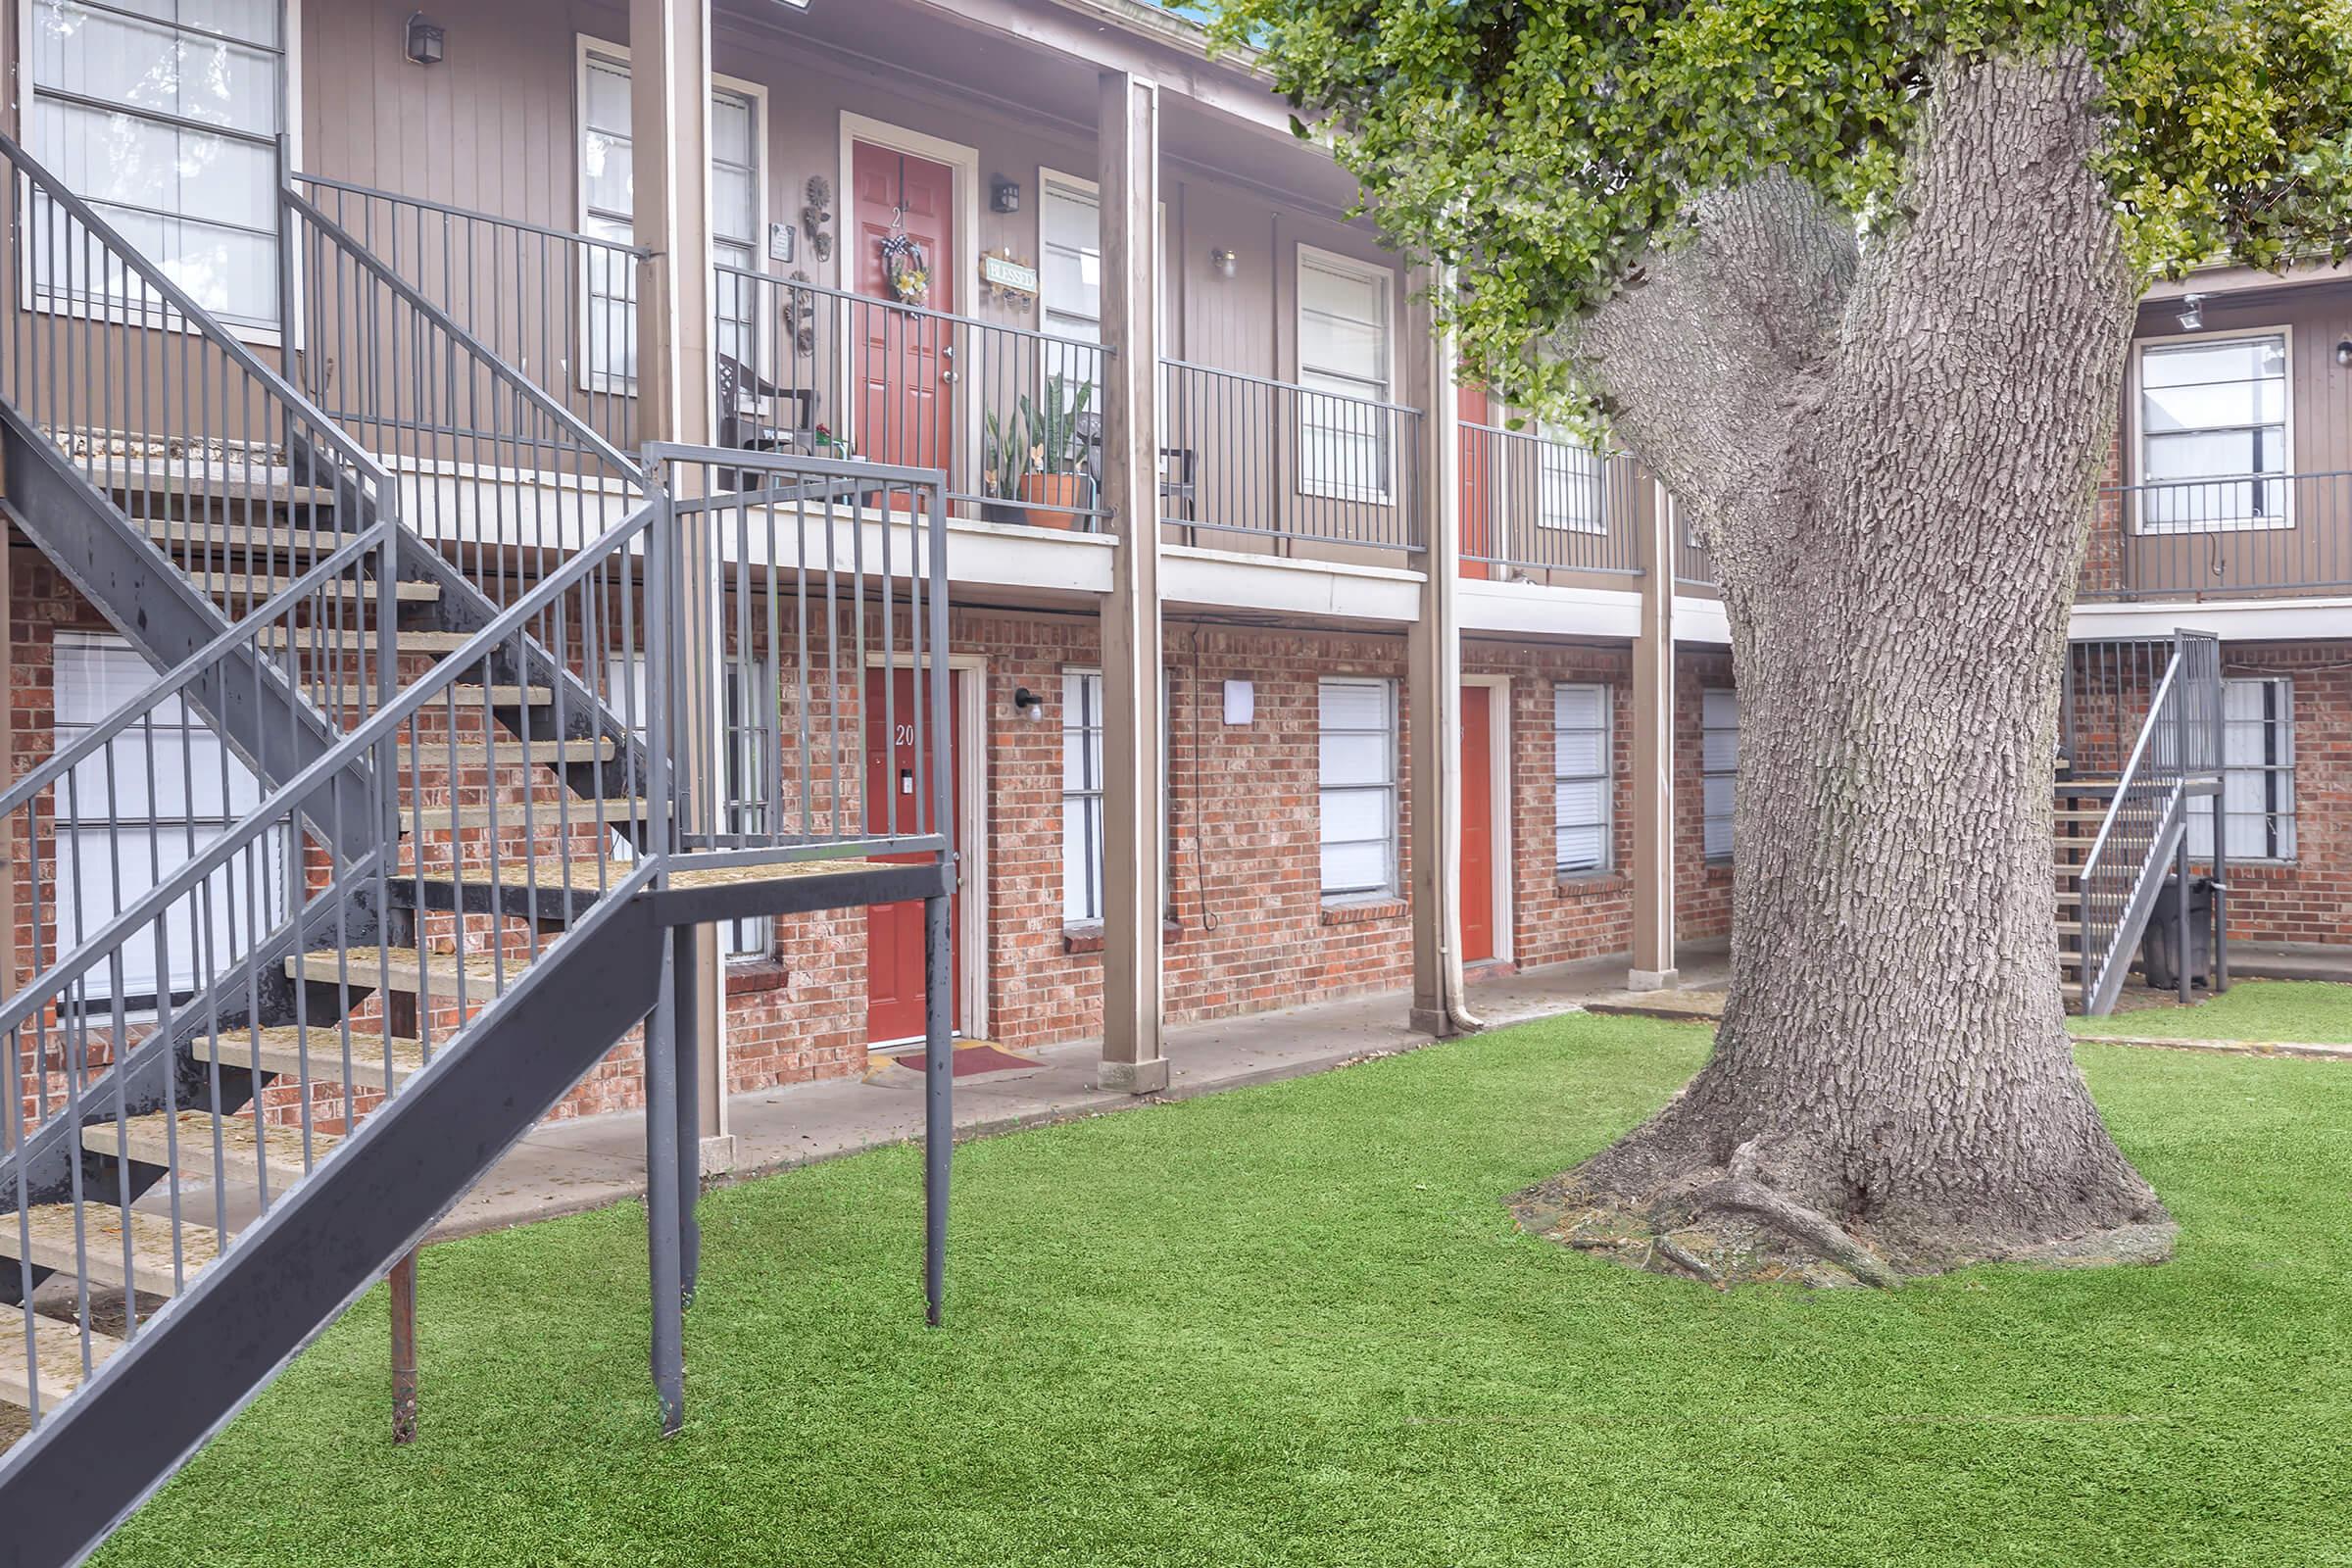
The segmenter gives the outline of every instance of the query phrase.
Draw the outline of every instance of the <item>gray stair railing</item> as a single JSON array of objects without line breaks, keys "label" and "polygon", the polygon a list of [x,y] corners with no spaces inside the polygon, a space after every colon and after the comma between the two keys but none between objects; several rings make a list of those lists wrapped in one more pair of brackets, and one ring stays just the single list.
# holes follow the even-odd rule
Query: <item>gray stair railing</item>
[{"label": "gray stair railing", "polygon": [[2214,793],[2222,765],[2220,644],[2210,633],[2176,632],[2171,657],[2151,695],[2146,713],[2118,778],[2089,854],[2075,873],[2080,888],[2082,1010],[2095,1015],[2110,1010],[2131,967],[2138,941],[2185,838],[2192,800]]},{"label": "gray stair railing", "polygon": [[349,433],[391,470],[405,528],[423,546],[427,571],[437,561],[489,602],[508,601],[547,559],[586,547],[636,509],[647,492],[643,468],[539,379],[514,366],[450,311],[444,276],[417,280],[414,257],[396,266],[339,223],[293,183],[281,192],[308,334],[304,373]]},{"label": "gray stair railing", "polygon": [[[73,952],[188,855],[209,831],[193,826],[125,834],[161,795],[212,801],[222,815],[254,803],[264,780],[290,778],[374,710],[393,680],[385,649],[400,609],[394,560],[396,505],[383,471],[169,277],[6,136],[0,138],[10,183],[29,309],[5,312],[7,511],[162,673],[0,792],[0,841],[14,851],[20,965],[40,971]],[[363,767],[344,781],[334,818],[366,840],[381,837],[357,811],[368,785]],[[60,1005],[80,1013],[120,995],[103,969]],[[224,742],[200,768],[190,739],[209,732]],[[340,663],[299,658],[304,643],[343,650]],[[244,920],[258,935],[270,909],[245,905]],[[172,987],[169,962],[148,982],[139,963],[137,985]],[[194,896],[219,902],[228,894],[216,886]],[[353,520],[363,496],[374,520]]]},{"label": "gray stair railing", "polygon": [[[667,810],[649,809],[637,848],[579,826],[574,797],[488,788],[486,820],[450,781],[472,768],[529,768],[535,747],[575,743],[564,684],[534,692],[518,683],[539,649],[598,649],[649,663],[647,712],[624,687],[622,722],[664,734],[669,559],[660,507],[652,503],[557,566],[310,765],[0,1008],[10,1130],[24,1146],[24,1072],[52,1073],[82,1157],[13,1163],[0,1241],[9,1255],[0,1364],[22,1357],[33,1431],[0,1459],[0,1505],[13,1563],[76,1561],[391,1262],[652,1004],[659,958],[601,1010],[636,958],[601,951],[584,966],[561,961],[625,913],[667,852]],[[75,1070],[87,1026],[58,1006],[142,941],[187,943],[199,967],[193,998],[160,997],[140,1049],[167,1044],[169,1071],[134,1073],[135,1057],[87,1081]],[[376,790],[367,819],[400,828],[357,855],[301,840],[299,824],[339,810],[338,779],[363,759]],[[225,874],[251,908],[270,880],[282,885],[290,917],[258,944],[201,900],[177,932],[172,913]],[[458,1079],[467,1045],[528,993],[540,1023]],[[452,1119],[441,1138],[392,1125],[411,1097],[426,1097]],[[666,749],[653,749],[650,779],[615,778],[614,789],[659,804],[669,797]],[[619,748],[592,762],[627,775],[641,754]],[[654,954],[664,946],[649,928],[619,946]],[[270,1250],[268,1267],[238,1269],[246,1250]],[[658,1095],[667,1079],[660,1060],[648,1064]]]}]

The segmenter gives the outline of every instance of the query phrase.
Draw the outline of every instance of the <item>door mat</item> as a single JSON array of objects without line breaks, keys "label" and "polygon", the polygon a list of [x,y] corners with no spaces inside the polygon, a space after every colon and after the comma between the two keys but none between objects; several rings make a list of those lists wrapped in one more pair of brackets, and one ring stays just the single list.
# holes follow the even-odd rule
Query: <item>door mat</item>
[{"label": "door mat", "polygon": [[[958,1041],[953,1049],[952,1077],[959,1079],[995,1072],[1035,1069],[1044,1065],[1042,1061],[1011,1053],[992,1042],[982,1041]],[[917,1052],[890,1055],[887,1060],[920,1075],[925,1067],[924,1054]]]}]

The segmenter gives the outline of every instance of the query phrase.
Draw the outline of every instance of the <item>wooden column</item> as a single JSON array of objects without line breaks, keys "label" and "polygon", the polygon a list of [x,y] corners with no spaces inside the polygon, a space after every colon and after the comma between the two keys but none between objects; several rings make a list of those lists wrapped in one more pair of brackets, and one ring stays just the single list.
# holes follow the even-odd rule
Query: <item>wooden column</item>
[{"label": "wooden column", "polygon": [[[1459,608],[1459,425],[1452,339],[1435,326],[1426,301],[1416,298],[1408,309],[1404,343],[1421,345],[1422,366],[1415,394],[1424,412],[1413,468],[1425,545],[1418,562],[1424,572],[1418,614],[1409,634],[1406,710],[1410,733],[1408,767],[1413,979],[1410,1026],[1434,1035],[1450,1035],[1471,1022],[1465,1004],[1461,957],[1460,842],[1461,646]],[[1416,276],[1411,291],[1417,297],[1430,285],[1427,276]]]},{"label": "wooden column", "polygon": [[[709,198],[710,65],[710,15],[707,0],[629,0],[634,240],[650,254],[640,267],[637,318],[637,391],[643,439],[708,446],[713,437],[715,381]],[[683,644],[680,734],[697,739],[674,757],[688,833],[710,830],[715,815],[715,740],[724,733],[717,556],[708,517],[698,513],[679,545]],[[724,1014],[716,927],[701,927],[690,937],[691,961],[678,972],[679,1040],[693,1043],[692,1080],[704,1170],[722,1169],[733,1163],[726,1124]],[[688,489],[700,477],[685,469]]]},{"label": "wooden column", "polygon": [[1156,241],[1158,91],[1154,81],[1107,71],[1099,78],[1099,158],[1104,394],[1103,492],[1120,541],[1102,622],[1104,760],[1103,1056],[1102,1085],[1142,1095],[1165,1089],[1170,1081],[1163,1037],[1163,943],[1167,855],[1159,797],[1163,773],[1163,637],[1159,603],[1158,386],[1159,250]]},{"label": "wooden column", "polygon": [[1676,983],[1675,939],[1675,653],[1673,619],[1674,519],[1672,504],[1661,487],[1642,476],[1626,488],[1638,498],[1642,569],[1639,621],[1634,650],[1632,772],[1634,842],[1631,888],[1633,920],[1629,990],[1670,989]]}]

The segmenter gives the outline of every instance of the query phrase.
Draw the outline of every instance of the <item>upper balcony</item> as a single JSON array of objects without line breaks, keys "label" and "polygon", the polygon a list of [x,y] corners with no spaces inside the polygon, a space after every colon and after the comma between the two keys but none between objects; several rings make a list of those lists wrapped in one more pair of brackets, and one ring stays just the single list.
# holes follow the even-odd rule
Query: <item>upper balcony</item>
[{"label": "upper balcony", "polygon": [[2077,599],[2090,603],[2181,599],[2203,601],[2352,595],[2352,471],[2314,473],[2265,472],[2103,488]]}]

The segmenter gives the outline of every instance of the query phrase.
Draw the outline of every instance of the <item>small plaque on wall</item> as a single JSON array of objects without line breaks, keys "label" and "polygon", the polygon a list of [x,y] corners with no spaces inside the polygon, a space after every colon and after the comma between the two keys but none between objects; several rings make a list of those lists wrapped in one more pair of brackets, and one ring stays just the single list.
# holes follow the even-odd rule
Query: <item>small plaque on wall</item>
[{"label": "small plaque on wall", "polygon": [[1024,309],[1035,303],[1039,293],[1039,272],[1035,266],[1017,260],[1007,250],[995,253],[985,253],[979,258],[980,277],[984,292],[996,298]]},{"label": "small plaque on wall", "polygon": [[768,231],[767,253],[770,260],[789,264],[795,260],[797,231],[794,225],[786,223],[770,223]]}]

